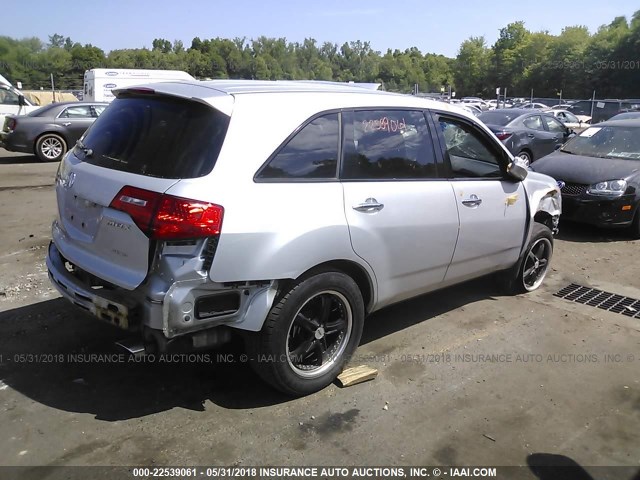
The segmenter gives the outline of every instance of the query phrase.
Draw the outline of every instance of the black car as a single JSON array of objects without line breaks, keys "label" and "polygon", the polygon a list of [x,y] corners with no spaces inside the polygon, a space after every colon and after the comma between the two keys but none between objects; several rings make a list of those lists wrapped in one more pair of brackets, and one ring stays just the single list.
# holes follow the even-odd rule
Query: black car
[{"label": "black car", "polygon": [[527,165],[551,153],[562,145],[573,132],[550,114],[532,109],[498,109],[483,113],[478,118],[486,124],[510,151],[513,155],[521,157],[522,161]]},{"label": "black car", "polygon": [[560,150],[540,160],[531,169],[551,176],[557,180],[561,188],[563,204],[562,218],[603,227],[631,227],[634,238],[640,238],[640,215],[639,211],[640,197],[640,119],[603,122],[586,130],[566,143]]},{"label": "black car", "polygon": [[629,101],[614,100],[609,99],[605,100],[582,100],[574,102],[567,109],[575,115],[584,115],[592,117],[591,123],[593,124],[608,120],[615,115],[622,112],[630,110],[632,105]]},{"label": "black car", "polygon": [[62,158],[70,146],[73,147],[75,143],[108,105],[107,103],[67,102],[49,104],[23,116],[7,116],[0,136],[0,146],[9,151],[28,153],[34,153],[42,162],[58,161]]}]

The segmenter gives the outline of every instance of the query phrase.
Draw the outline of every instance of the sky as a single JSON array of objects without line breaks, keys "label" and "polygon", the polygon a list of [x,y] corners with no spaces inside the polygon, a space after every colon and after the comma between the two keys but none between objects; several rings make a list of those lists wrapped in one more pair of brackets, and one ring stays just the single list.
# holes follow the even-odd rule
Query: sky
[{"label": "sky", "polygon": [[616,16],[625,16],[629,19],[640,6],[637,0],[541,0],[524,2],[519,0],[465,0],[436,2],[411,0],[399,2],[391,0],[325,0],[321,1],[289,0],[208,0],[184,0],[180,1],[152,0],[107,0],[100,2],[65,0],[52,8],[50,0],[22,0],[13,7],[5,6],[4,13],[14,8],[16,21],[5,18],[0,34],[14,38],[37,37],[46,42],[49,35],[57,33],[83,44],[89,43],[108,52],[113,49],[150,47],[154,38],[182,41],[187,48],[195,36],[205,39],[217,37],[232,38],[283,37],[292,42],[300,42],[306,38],[313,38],[320,43],[327,41],[340,45],[346,41],[369,41],[373,49],[384,53],[387,48],[403,50],[414,46],[424,53],[434,53],[455,57],[462,41],[472,36],[484,36],[490,46],[498,37],[500,28],[522,19],[528,29],[534,31],[545,30],[558,35],[565,26],[584,25],[593,33],[601,25],[610,23]]}]

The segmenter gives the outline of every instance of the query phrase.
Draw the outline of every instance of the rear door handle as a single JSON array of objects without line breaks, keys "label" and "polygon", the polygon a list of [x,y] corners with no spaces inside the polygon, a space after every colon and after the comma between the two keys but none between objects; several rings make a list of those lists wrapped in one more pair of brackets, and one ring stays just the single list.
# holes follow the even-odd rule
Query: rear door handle
[{"label": "rear door handle", "polygon": [[71,122],[65,122],[61,124],[64,126],[70,126],[71,124]]},{"label": "rear door handle", "polygon": [[382,210],[384,208],[384,204],[380,203],[374,198],[370,198],[372,197],[366,199],[364,203],[361,203],[352,207],[355,210],[359,212],[374,212]]},{"label": "rear door handle", "polygon": [[476,207],[480,205],[482,203],[482,199],[478,198],[476,194],[472,194],[468,199],[462,200],[462,204],[469,207]]}]

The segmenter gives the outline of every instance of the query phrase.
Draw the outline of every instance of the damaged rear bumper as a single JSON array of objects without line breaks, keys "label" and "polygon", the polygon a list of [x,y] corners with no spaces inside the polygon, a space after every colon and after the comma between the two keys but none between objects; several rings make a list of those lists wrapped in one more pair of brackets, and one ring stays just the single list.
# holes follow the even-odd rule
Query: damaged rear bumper
[{"label": "damaged rear bumper", "polygon": [[114,292],[103,289],[94,289],[84,283],[67,269],[65,260],[51,241],[49,245],[46,261],[50,281],[60,294],[75,305],[101,319],[127,330],[134,330],[139,329],[140,325],[139,305],[129,299]]},{"label": "damaged rear bumper", "polygon": [[139,331],[147,328],[161,332],[166,339],[202,332],[220,326],[227,326],[241,330],[260,331],[277,293],[277,281],[245,282],[234,284],[222,284],[211,282],[205,273],[200,278],[174,279],[173,283],[164,282],[161,278],[167,275],[149,275],[143,284],[131,291],[110,285],[94,285],[99,282],[92,282],[87,273],[64,258],[52,241],[49,246],[46,262],[51,282],[60,294],[75,305],[101,319],[126,330]]}]

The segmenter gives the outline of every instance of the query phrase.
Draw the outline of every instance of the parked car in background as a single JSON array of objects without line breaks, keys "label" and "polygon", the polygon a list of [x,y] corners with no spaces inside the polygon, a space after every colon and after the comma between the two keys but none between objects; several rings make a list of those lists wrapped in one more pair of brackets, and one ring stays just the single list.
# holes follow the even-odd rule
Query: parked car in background
[{"label": "parked car in background", "polygon": [[635,239],[640,237],[640,118],[631,120],[612,120],[592,126],[570,140],[558,151],[536,162],[531,168],[536,171],[549,175],[558,180],[562,192],[563,218],[602,227],[629,227]]},{"label": "parked car in background", "polygon": [[523,109],[533,109],[546,110],[550,108],[546,105],[542,103],[534,102],[533,103],[529,102],[525,102],[514,105],[513,109],[514,108]]},{"label": "parked car in background", "polygon": [[478,116],[482,113],[483,113],[482,109],[478,106],[474,104],[468,104],[460,103],[455,105],[455,106],[464,110],[474,115],[474,116]]},{"label": "parked car in background", "polygon": [[108,105],[108,103],[66,102],[48,104],[24,116],[7,116],[0,137],[0,146],[9,151],[35,154],[42,162],[58,161],[62,158],[69,148],[74,146],[76,142]]},{"label": "parked car in background", "polygon": [[621,112],[631,109],[631,103],[625,101],[613,100],[582,100],[573,103],[570,107],[566,108],[580,118],[580,116],[592,116],[591,123],[593,124],[605,121]]},{"label": "parked car in background", "polygon": [[523,162],[527,165],[551,153],[562,145],[568,139],[572,132],[552,115],[537,110],[513,108],[509,109],[500,109],[482,113],[478,118],[487,125],[509,150],[512,154],[521,158]]},{"label": "parked car in background", "polygon": [[387,305],[492,272],[499,272],[513,291],[532,291],[540,285],[549,266],[560,207],[560,192],[553,178],[523,169],[480,121],[445,103],[348,86],[307,82],[214,81],[202,82],[159,83],[116,91],[116,98],[62,162],[55,182],[59,216],[53,225],[47,260],[50,279],[62,296],[96,316],[133,333],[132,352],[212,347],[222,345],[234,332],[243,336],[251,365],[266,382],[291,395],[306,395],[330,384],[359,344],[365,316]]},{"label": "parked car in background", "polygon": [[490,109],[491,107],[489,103],[482,99],[478,97],[465,97],[461,99],[461,103],[465,105],[472,105],[478,107],[481,111],[485,111]]},{"label": "parked car in background", "polygon": [[640,119],[640,111],[628,111],[630,112],[626,112],[620,113],[616,115],[609,119],[609,121],[618,120]]},{"label": "parked car in background", "polygon": [[559,104],[549,107],[553,110],[565,110],[569,108],[572,104],[570,103],[561,103],[563,104]]},{"label": "parked car in background", "polygon": [[587,128],[590,124],[590,117],[585,117],[588,119],[581,119],[569,111],[568,110],[552,109],[546,113],[548,113],[553,115],[561,122],[567,127],[572,130],[576,133],[578,133]]}]

